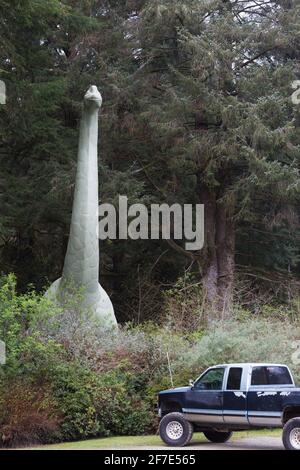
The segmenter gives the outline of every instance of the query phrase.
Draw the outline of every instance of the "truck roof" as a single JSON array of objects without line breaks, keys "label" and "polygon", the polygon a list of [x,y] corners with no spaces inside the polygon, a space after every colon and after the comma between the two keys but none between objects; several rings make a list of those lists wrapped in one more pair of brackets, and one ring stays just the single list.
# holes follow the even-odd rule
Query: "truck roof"
[{"label": "truck roof", "polygon": [[255,362],[251,363],[236,363],[218,364],[210,367],[239,367],[252,366],[250,367],[259,366],[263,367],[272,366],[287,367],[287,365],[286,364],[274,363],[262,363]]}]

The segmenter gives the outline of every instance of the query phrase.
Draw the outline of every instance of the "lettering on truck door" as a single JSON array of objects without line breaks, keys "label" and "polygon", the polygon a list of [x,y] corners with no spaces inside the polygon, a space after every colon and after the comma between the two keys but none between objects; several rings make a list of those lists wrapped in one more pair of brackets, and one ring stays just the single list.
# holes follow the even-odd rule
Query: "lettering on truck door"
[{"label": "lettering on truck door", "polygon": [[253,426],[280,426],[281,424],[282,401],[288,387],[293,386],[293,381],[287,367],[283,366],[269,365],[271,366],[253,366],[252,371],[251,382],[248,394],[248,417],[249,423]]}]

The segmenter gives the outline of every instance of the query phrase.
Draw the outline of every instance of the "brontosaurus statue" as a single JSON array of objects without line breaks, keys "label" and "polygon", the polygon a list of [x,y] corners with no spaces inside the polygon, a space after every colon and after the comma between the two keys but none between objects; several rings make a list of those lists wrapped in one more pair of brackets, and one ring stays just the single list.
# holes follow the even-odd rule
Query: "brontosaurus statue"
[{"label": "brontosaurus statue", "polygon": [[102,98],[96,86],[91,86],[84,97],[84,103],[80,129],[78,161],[72,215],[69,239],[63,270],[62,277],[53,283],[47,293],[59,301],[67,290],[70,284],[83,288],[82,299],[83,307],[93,311],[106,327],[116,326],[116,320],[112,304],[107,294],[98,282],[99,272],[99,243],[97,231],[98,223],[98,168],[97,155],[98,133],[98,115],[102,102]]}]

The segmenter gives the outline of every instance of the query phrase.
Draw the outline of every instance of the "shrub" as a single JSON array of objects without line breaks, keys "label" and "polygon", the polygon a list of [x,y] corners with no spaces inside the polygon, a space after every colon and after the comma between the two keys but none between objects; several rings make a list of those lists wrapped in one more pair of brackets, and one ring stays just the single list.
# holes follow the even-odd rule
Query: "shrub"
[{"label": "shrub", "polygon": [[99,419],[104,423],[107,430],[109,430],[109,434],[122,435],[136,435],[148,433],[153,430],[154,412],[144,399],[144,389],[140,390],[141,394],[137,393],[137,380],[136,376],[130,373],[126,373],[118,368],[114,370],[101,375],[98,380],[97,393],[96,408]]},{"label": "shrub", "polygon": [[5,385],[2,384],[1,397],[0,432],[0,444],[4,447],[13,447],[44,443],[52,441],[59,436],[58,430],[60,421],[59,414],[56,404],[50,396],[47,387],[35,386],[23,380],[16,380]]},{"label": "shrub", "polygon": [[58,403],[60,412],[65,416],[60,428],[64,439],[77,439],[98,436],[107,436],[113,434],[143,434],[150,430],[152,425],[153,413],[150,408],[136,391],[136,377],[119,368],[109,372],[99,374],[84,367],[79,363],[65,363],[56,368],[55,372],[52,376],[52,392]]},{"label": "shrub", "polygon": [[231,321],[215,323],[202,338],[195,342],[182,358],[179,358],[176,364],[176,370],[180,370],[184,364],[190,364],[190,367],[195,368],[202,369],[213,364],[232,362],[272,362],[285,363],[289,365],[293,371],[297,380],[300,380],[300,371],[293,363],[293,354],[295,351],[295,342],[299,341],[300,335],[300,325],[297,323],[292,323],[287,320],[283,321],[266,319],[252,319],[254,318],[243,321]]}]

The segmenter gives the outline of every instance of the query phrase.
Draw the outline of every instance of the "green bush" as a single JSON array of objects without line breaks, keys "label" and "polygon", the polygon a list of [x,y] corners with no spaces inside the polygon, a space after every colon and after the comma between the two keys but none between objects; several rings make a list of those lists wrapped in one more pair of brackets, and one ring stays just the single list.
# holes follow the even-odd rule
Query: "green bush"
[{"label": "green bush", "polygon": [[129,374],[125,374],[122,370],[117,368],[110,372],[97,373],[75,362],[61,364],[52,376],[53,394],[59,404],[59,408],[65,418],[60,428],[64,439],[77,439],[98,436],[107,436],[112,434],[127,435],[144,434],[152,429],[153,412],[135,390],[135,383],[136,377]]},{"label": "green bush", "polygon": [[286,320],[256,319],[251,318],[243,321],[230,321],[217,323],[211,326],[205,335],[197,341],[195,341],[189,350],[176,362],[176,370],[183,368],[184,364],[188,364],[193,368],[197,368],[202,369],[213,364],[233,362],[270,362],[285,363],[290,366],[295,376],[296,380],[300,381],[300,372],[298,367],[293,364],[293,358],[300,336],[300,324]]}]

